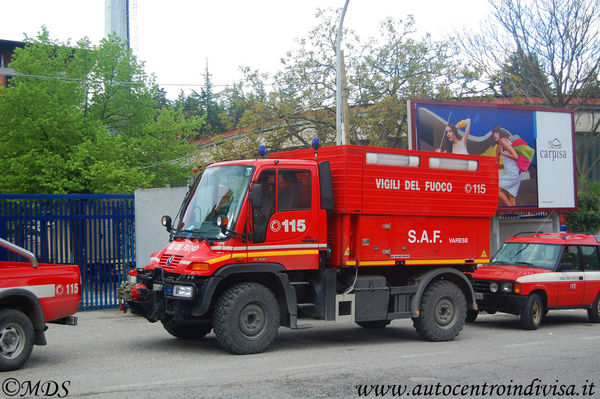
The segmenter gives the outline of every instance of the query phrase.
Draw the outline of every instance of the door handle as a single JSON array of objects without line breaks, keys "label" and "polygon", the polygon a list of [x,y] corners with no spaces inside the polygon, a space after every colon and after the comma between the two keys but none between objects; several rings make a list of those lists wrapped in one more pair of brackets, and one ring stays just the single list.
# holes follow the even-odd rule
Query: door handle
[{"label": "door handle", "polygon": [[317,242],[317,239],[309,238],[304,238],[306,239],[302,239],[302,242]]}]

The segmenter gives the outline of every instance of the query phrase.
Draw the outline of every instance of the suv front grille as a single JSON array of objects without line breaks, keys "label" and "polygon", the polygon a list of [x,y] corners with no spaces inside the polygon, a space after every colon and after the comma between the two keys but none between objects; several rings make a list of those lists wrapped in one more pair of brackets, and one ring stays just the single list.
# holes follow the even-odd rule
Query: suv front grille
[{"label": "suv front grille", "polygon": [[490,286],[491,282],[487,280],[480,280],[474,279],[473,282],[474,290],[477,292],[485,292],[489,293],[490,291]]}]

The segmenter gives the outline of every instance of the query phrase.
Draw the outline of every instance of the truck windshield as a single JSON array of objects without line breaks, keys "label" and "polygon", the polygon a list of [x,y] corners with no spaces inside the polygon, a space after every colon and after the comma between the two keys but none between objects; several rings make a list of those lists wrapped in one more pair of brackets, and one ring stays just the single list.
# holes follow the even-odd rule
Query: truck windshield
[{"label": "truck windshield", "polygon": [[176,237],[183,237],[187,236],[212,241],[225,239],[229,237],[223,233],[217,223],[218,216],[227,217],[228,221],[227,228],[232,230],[235,225],[254,170],[254,166],[240,165],[227,165],[207,168],[204,172],[199,183],[184,212],[180,221]]},{"label": "truck windshield", "polygon": [[503,245],[491,263],[494,264],[506,264],[520,266],[527,266],[541,268],[550,270],[555,268],[561,249],[561,245],[529,243],[505,243]]}]

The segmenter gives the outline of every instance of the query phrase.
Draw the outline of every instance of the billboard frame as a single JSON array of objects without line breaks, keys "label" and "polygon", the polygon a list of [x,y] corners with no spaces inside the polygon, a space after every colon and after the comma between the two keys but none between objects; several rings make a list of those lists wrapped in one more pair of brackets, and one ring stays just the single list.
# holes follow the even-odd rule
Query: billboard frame
[{"label": "billboard frame", "polygon": [[[538,123],[536,119],[538,115],[551,117],[555,114],[566,123],[561,114],[569,114],[570,134],[570,142],[571,150],[567,154],[573,159],[569,166],[572,168],[572,177],[567,170],[568,179],[572,179],[572,202],[568,192],[566,195],[572,206],[542,206],[539,196],[535,205],[528,205],[506,206],[499,204],[498,213],[533,212],[549,212],[553,211],[562,212],[573,211],[577,209],[577,178],[574,110],[565,108],[555,108],[546,106],[526,105],[504,104],[484,102],[453,100],[409,99],[407,103],[409,133],[408,138],[408,148],[416,150],[427,150],[419,145],[423,141],[419,134],[417,109],[423,107],[446,107],[466,110],[471,109],[479,109],[483,112],[515,113],[531,113],[531,118],[534,124],[532,133],[535,141],[536,174],[537,172],[537,161],[540,156],[538,151],[537,132]],[[536,195],[539,195],[540,190],[537,179],[535,185]],[[545,191],[542,199],[550,195]]]}]

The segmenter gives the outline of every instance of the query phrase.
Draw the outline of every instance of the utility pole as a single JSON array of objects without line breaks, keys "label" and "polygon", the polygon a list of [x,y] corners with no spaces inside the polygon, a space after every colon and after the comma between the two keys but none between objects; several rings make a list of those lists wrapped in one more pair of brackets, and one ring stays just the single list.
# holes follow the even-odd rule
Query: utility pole
[{"label": "utility pole", "polygon": [[341,69],[342,91],[342,126],[344,141],[343,139],[343,144],[350,144],[349,131],[349,117],[348,96],[347,83],[345,67],[344,53],[342,49],[341,54]]},{"label": "utility pole", "polygon": [[336,142],[338,145],[342,145],[346,144],[345,125],[345,121],[343,116],[342,95],[342,53],[340,48],[341,46],[342,31],[343,23],[348,5],[349,0],[346,0],[340,19],[336,41],[336,92],[336,127],[337,137]]}]

